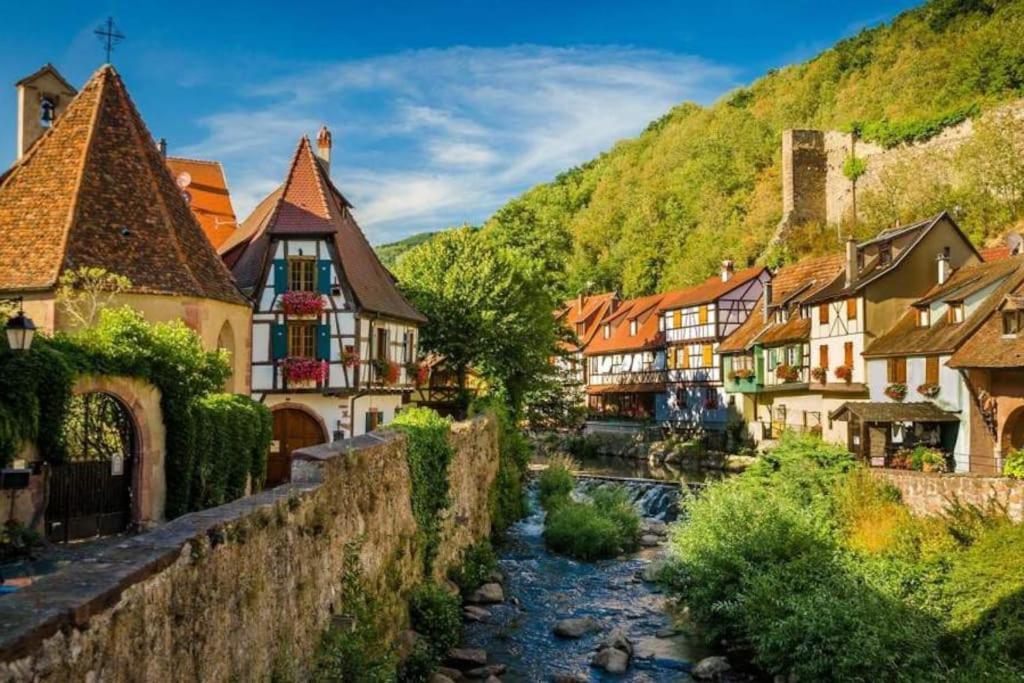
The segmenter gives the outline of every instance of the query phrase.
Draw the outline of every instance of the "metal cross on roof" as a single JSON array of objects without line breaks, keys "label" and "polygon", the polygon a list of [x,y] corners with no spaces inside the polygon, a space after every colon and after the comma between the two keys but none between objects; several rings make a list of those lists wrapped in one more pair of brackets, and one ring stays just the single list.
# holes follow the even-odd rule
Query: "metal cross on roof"
[{"label": "metal cross on roof", "polygon": [[112,17],[108,17],[105,23],[96,28],[93,32],[105,46],[106,63],[111,63],[111,55],[114,47],[124,39],[125,35],[120,32],[116,26]]}]

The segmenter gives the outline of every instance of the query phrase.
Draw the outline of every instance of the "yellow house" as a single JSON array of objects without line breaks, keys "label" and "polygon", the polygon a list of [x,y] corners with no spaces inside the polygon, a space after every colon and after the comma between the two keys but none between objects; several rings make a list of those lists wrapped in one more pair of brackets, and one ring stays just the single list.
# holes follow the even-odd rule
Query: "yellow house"
[{"label": "yellow house", "polygon": [[97,267],[130,278],[132,287],[112,300],[139,310],[152,322],[180,319],[199,334],[206,349],[224,348],[232,354],[233,374],[227,390],[248,394],[251,308],[193,216],[115,68],[103,65],[77,94],[49,65],[18,83],[19,159],[0,178],[0,298],[22,297],[26,314],[46,333],[72,328],[75,324],[55,299],[55,290],[63,273],[85,267]]}]

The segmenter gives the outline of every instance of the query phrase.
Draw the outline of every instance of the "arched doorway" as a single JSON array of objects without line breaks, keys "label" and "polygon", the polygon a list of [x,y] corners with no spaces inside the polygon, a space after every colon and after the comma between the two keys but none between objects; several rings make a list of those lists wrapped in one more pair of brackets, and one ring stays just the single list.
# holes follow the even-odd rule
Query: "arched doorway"
[{"label": "arched doorway", "polygon": [[67,443],[67,457],[65,462],[50,464],[49,489],[46,513],[46,535],[51,542],[63,542],[119,533],[127,529],[133,521],[133,498],[139,443],[137,427],[128,407],[117,396],[101,391],[93,391],[72,396],[64,426]]},{"label": "arched doorway", "polygon": [[290,481],[292,452],[297,449],[327,442],[327,437],[320,420],[305,409],[298,407],[282,407],[273,409],[273,439],[267,465],[266,487],[273,487]]},{"label": "arched doorway", "polygon": [[1002,453],[1007,454],[1012,450],[1016,450],[1024,448],[1024,406],[1017,408],[1009,414],[1003,426],[1002,437],[1000,442]]}]

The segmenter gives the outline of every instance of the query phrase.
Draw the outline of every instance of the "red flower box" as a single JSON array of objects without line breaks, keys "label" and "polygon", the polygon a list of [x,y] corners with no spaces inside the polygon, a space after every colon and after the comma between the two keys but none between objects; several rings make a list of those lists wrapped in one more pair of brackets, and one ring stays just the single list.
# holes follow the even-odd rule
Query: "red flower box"
[{"label": "red flower box", "polygon": [[887,386],[884,391],[886,396],[895,401],[902,401],[906,398],[907,392],[907,385],[902,383],[894,383]]},{"label": "red flower box", "polygon": [[835,368],[834,373],[837,378],[842,380],[849,384],[852,379],[852,368],[846,365],[842,365]]},{"label": "red flower box", "polygon": [[811,374],[812,378],[817,382],[823,384],[827,381],[828,368],[821,366],[812,369]]},{"label": "red flower box", "polygon": [[312,316],[319,315],[324,309],[323,299],[318,293],[306,291],[288,291],[281,295],[281,307],[287,315],[298,316]]},{"label": "red flower box", "polygon": [[326,362],[308,358],[295,357],[284,359],[281,363],[284,376],[289,383],[321,383],[326,380],[328,367]]},{"label": "red flower box", "polygon": [[342,362],[345,368],[352,368],[358,366],[360,362],[360,358],[358,352],[353,348],[349,347],[344,350],[342,354]]}]

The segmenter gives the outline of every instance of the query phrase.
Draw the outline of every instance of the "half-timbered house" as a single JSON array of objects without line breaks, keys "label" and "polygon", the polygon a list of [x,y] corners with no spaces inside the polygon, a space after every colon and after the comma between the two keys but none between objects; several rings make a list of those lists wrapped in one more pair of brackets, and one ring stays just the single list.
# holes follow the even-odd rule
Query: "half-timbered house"
[{"label": "half-timbered house", "polygon": [[[718,349],[719,344],[742,325],[754,308],[771,273],[764,267],[753,267],[735,273],[732,262],[723,262],[721,273],[696,286],[665,294],[659,306],[666,346],[666,391],[660,395],[657,404],[657,421],[685,430],[723,430],[729,416],[729,403],[724,391]],[[740,413],[733,409],[738,419]]]},{"label": "half-timbered house", "polygon": [[231,267],[239,284],[254,302],[252,354],[252,393],[274,411],[274,438],[271,455],[270,481],[286,480],[292,451],[298,447],[362,434],[390,421],[414,389],[418,374],[417,353],[418,327],[426,319],[401,296],[395,280],[378,259],[352,215],[352,206],[329,178],[330,132],[320,129],[317,153],[307,137],[300,140],[284,183],[264,199],[219,250]]},{"label": "half-timbered house", "polygon": [[582,293],[577,297],[567,300],[561,310],[556,312],[557,318],[570,335],[571,339],[560,344],[561,353],[554,358],[553,362],[559,371],[564,390],[571,398],[582,403],[586,398],[585,388],[588,380],[587,365],[584,358],[584,350],[600,329],[601,323],[609,311],[618,308],[618,294],[613,292],[591,295]]}]

